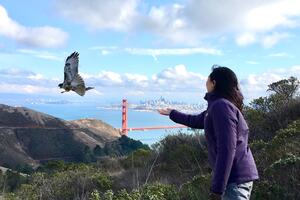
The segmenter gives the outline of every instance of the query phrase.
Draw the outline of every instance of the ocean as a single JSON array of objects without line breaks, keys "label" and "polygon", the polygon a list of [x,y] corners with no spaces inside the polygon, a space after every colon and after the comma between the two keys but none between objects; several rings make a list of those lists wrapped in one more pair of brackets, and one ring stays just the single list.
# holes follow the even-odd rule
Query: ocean
[{"label": "ocean", "polygon": [[[122,117],[121,110],[104,109],[99,107],[96,105],[69,104],[27,104],[25,105],[21,105],[29,108],[66,120],[73,120],[85,118],[93,118],[101,120],[106,123],[107,123],[116,128],[121,128],[121,121]],[[157,112],[139,111],[128,109],[128,127],[131,128],[141,127],[158,126],[167,126],[178,125],[170,120],[168,116],[161,115]],[[133,139],[138,140],[150,146],[164,138],[166,135],[175,133],[180,129],[170,129],[166,130],[160,130],[138,131],[129,131],[128,136]]]}]

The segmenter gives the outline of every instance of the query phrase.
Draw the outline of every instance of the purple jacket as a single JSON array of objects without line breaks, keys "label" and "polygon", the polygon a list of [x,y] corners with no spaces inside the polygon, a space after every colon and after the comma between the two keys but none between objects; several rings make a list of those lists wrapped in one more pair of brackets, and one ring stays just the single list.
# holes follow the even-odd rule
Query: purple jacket
[{"label": "purple jacket", "polygon": [[215,193],[222,194],[225,190],[227,184],[234,182],[238,184],[259,179],[258,173],[255,162],[248,144],[248,136],[249,130],[246,122],[242,114],[236,106],[226,99],[219,96],[215,92],[206,93],[204,99],[208,100],[208,105],[207,109],[198,115],[188,115],[175,110],[172,110],[169,116],[174,122],[182,124],[192,128],[204,129],[208,147],[208,156],[210,165],[213,170],[213,173],[211,191]]}]

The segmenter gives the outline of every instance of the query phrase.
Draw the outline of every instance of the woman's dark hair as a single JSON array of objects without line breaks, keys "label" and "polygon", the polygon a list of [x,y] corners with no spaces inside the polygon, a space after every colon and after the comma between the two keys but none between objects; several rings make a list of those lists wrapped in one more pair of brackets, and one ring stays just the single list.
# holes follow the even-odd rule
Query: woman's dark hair
[{"label": "woman's dark hair", "polygon": [[243,108],[243,100],[244,98],[239,88],[238,84],[238,80],[235,73],[230,69],[226,67],[215,65],[213,65],[211,75],[210,73],[209,77],[212,82],[214,80],[216,83],[214,90],[217,94],[233,103],[241,112]]}]

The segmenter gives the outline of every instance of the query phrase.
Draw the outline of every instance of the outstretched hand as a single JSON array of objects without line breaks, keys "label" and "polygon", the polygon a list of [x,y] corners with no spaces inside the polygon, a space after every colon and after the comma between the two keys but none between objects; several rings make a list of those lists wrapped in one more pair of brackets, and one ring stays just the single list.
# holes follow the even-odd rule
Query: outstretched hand
[{"label": "outstretched hand", "polygon": [[167,108],[165,109],[158,109],[157,111],[162,115],[168,115],[166,116],[170,115],[170,114],[173,109]]}]

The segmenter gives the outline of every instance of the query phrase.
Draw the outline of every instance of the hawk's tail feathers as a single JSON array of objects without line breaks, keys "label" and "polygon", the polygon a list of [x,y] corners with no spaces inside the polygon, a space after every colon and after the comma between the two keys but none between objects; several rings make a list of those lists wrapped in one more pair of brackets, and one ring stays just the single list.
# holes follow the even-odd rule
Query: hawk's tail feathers
[{"label": "hawk's tail feathers", "polygon": [[87,87],[85,90],[87,91],[95,88],[93,87]]}]

